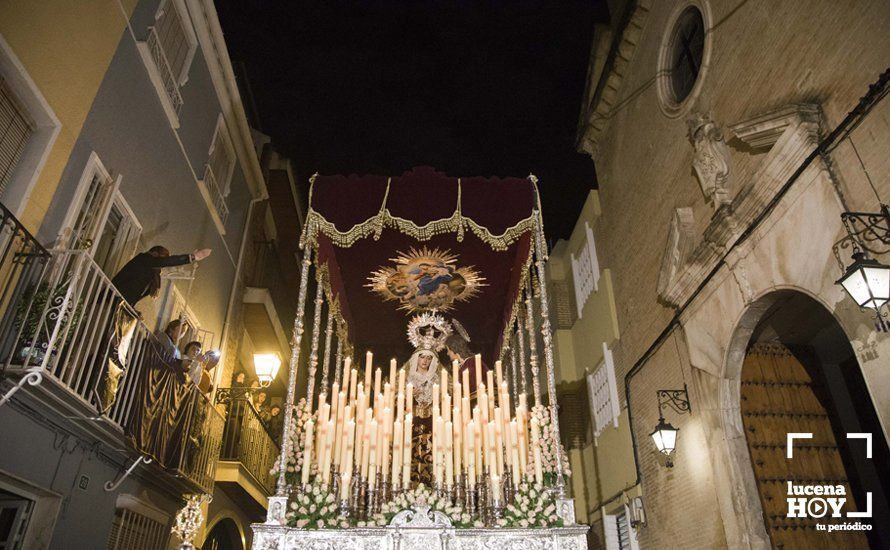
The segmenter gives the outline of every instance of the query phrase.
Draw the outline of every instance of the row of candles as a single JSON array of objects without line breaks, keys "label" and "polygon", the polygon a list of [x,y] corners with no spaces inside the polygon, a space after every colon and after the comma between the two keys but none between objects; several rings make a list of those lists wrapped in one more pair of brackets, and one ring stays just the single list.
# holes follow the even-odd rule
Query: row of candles
[{"label": "row of candles", "polygon": [[[345,359],[343,372],[349,374],[341,389],[337,383],[332,384],[329,403],[326,391],[319,394],[316,418],[305,422],[301,472],[301,484],[307,486],[314,465],[323,486],[336,481],[341,501],[347,501],[354,489],[353,476],[357,476],[372,493],[380,482],[393,491],[410,488],[412,461],[412,432],[415,415],[412,384],[406,382],[404,369],[397,369],[395,358],[390,362],[388,380],[383,382],[381,368],[373,369],[373,354],[367,352],[363,380],[359,382],[357,369],[352,368],[350,358]],[[537,419],[529,416],[525,393],[519,395],[517,404],[512,404],[500,361],[495,362],[495,372],[482,373],[481,357],[476,354],[474,372],[477,391],[473,401],[470,394],[470,370],[464,370],[459,377],[459,364],[454,360],[450,379],[446,368],[441,369],[440,383],[433,386],[431,410],[432,422],[432,466],[434,485],[438,490],[449,491],[464,477],[469,483],[484,484],[492,500],[503,502],[502,486],[505,474],[510,476],[513,487],[518,487],[522,475],[534,475],[536,483],[543,484],[541,428]]]}]

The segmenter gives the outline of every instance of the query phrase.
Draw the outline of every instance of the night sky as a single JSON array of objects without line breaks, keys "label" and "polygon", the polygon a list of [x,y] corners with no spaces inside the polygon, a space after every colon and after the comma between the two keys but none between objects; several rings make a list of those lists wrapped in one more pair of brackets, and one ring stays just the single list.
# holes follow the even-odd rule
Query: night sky
[{"label": "night sky", "polygon": [[323,174],[399,174],[415,166],[430,165],[453,176],[539,176],[544,205],[545,226],[550,240],[569,236],[588,190],[596,185],[591,158],[576,152],[574,142],[583,93],[594,23],[604,18],[604,8],[589,0],[573,2],[370,2],[366,3],[218,0],[216,4],[234,65],[248,79],[253,98],[243,98],[247,108],[281,151],[292,159],[301,182],[317,171]]}]

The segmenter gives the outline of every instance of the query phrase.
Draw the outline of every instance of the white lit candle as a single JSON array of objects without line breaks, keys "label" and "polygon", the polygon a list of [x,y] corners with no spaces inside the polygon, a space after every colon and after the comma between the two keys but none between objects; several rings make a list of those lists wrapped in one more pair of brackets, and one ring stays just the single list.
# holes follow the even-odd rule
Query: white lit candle
[{"label": "white lit candle", "polygon": [[373,353],[370,351],[366,351],[366,360],[364,378],[365,387],[370,391],[371,387],[372,368],[373,360]]},{"label": "white lit candle", "polygon": [[310,418],[305,425],[305,440],[303,456],[302,475],[301,482],[304,486],[308,484],[312,460],[312,453],[314,434],[314,422]]}]

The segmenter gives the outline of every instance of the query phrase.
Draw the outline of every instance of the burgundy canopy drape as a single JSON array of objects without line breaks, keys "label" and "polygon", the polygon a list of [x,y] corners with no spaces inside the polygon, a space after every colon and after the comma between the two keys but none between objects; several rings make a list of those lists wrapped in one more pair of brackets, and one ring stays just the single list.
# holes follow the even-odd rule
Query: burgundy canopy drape
[{"label": "burgundy canopy drape", "polygon": [[[456,303],[452,311],[443,315],[455,318],[466,327],[471,337],[470,348],[484,354],[486,362],[492,362],[518,292],[523,268],[527,265],[532,243],[531,226],[526,222],[521,233],[512,232],[504,250],[497,249],[465,227],[460,242],[457,233],[449,232],[436,235],[425,241],[418,240],[393,227],[385,227],[376,239],[372,234],[346,247],[340,246],[322,231],[317,236],[318,263],[328,265],[332,290],[338,297],[357,352],[370,349],[383,358],[392,356],[404,361],[412,349],[406,338],[406,326],[413,314],[399,309],[395,302],[385,302],[366,285],[372,272],[380,267],[392,265],[391,259],[413,247],[439,248],[457,255],[457,266],[473,266],[485,280],[486,285],[469,301]],[[384,203],[392,217],[407,219],[419,226],[451,217],[458,207],[459,192],[461,215],[496,236],[533,217],[536,204],[536,190],[528,178],[501,178],[463,177],[459,180],[424,166],[392,178],[387,189],[387,176],[317,176],[313,186],[310,207],[343,233],[379,214]]]}]

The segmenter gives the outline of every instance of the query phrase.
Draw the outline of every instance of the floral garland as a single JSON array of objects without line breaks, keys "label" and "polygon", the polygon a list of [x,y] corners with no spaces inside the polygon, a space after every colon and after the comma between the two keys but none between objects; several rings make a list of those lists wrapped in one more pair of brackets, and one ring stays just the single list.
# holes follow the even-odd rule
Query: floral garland
[{"label": "floral garland", "polygon": [[[541,441],[542,469],[544,473],[545,482],[552,485],[555,481],[558,473],[558,466],[556,458],[556,448],[549,409],[543,405],[540,404],[533,407],[531,413],[532,417],[537,419],[541,429]],[[563,468],[565,476],[570,477],[572,474],[569,464],[568,456],[561,442],[559,444],[559,451],[561,454]],[[529,448],[529,455],[528,460],[530,465],[534,463],[533,449]]]},{"label": "floral garland", "polygon": [[563,527],[563,521],[557,514],[556,505],[551,495],[547,493],[541,485],[534,484],[531,479],[527,478],[520,483],[515,495],[514,502],[506,506],[503,517],[497,523],[499,527],[516,528],[530,528]]},{"label": "floral garland", "polygon": [[306,491],[301,491],[291,500],[286,516],[288,526],[304,529],[347,528],[349,524],[348,520],[340,516],[335,496],[327,487],[322,485],[317,480],[312,482]]},{"label": "floral garland", "polygon": [[[305,398],[301,398],[293,410],[291,422],[287,434],[290,444],[290,452],[287,457],[287,463],[286,480],[289,485],[297,485],[300,481],[300,469],[303,463],[303,452],[305,441],[305,433],[304,426],[309,419],[314,417],[314,414],[309,412],[307,402]],[[279,474],[279,461],[276,460],[270,471],[271,476],[278,478]]]},{"label": "floral garland", "polygon": [[381,511],[366,520],[357,522],[358,527],[383,527],[389,524],[395,515],[401,511],[417,505],[428,505],[432,511],[438,511],[448,516],[455,528],[462,528],[483,527],[484,525],[481,519],[477,519],[471,514],[458,505],[454,505],[445,496],[438,496],[424,484],[420,484],[414,489],[399,493],[394,499],[382,505]]}]

